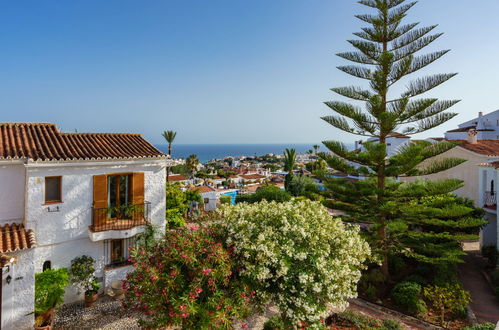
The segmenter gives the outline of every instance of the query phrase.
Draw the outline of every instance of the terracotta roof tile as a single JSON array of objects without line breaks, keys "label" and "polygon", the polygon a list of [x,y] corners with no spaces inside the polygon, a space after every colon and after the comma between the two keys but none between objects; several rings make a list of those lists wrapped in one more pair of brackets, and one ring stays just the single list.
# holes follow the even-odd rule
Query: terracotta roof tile
[{"label": "terracotta roof tile", "polygon": [[470,151],[481,154],[489,156],[499,156],[499,140],[478,140],[476,144],[472,144],[467,141],[463,140],[447,140],[453,142],[458,142],[459,146]]},{"label": "terracotta roof tile", "polygon": [[184,181],[189,179],[189,178],[182,175],[169,175],[168,179],[168,183],[169,182]]},{"label": "terracotta roof tile", "polygon": [[197,191],[197,192],[202,194],[203,193],[212,192],[216,191],[215,189],[208,186],[199,186],[195,187],[189,188],[190,191]]},{"label": "terracotta roof tile", "polygon": [[0,252],[3,253],[11,252],[28,249],[32,248],[36,246],[36,241],[34,232],[31,230],[26,231],[22,224],[18,224],[12,223],[11,225],[7,224],[3,226],[0,226]]},{"label": "terracotta roof tile", "polygon": [[44,123],[0,123],[0,159],[28,159],[37,161],[60,160],[85,160],[108,159],[164,157],[166,156],[149,143],[138,134],[108,133],[60,133],[54,124]]},{"label": "terracotta roof tile", "polygon": [[264,179],[266,177],[259,174],[249,174],[247,175],[241,175],[239,176],[245,179],[252,180]]}]

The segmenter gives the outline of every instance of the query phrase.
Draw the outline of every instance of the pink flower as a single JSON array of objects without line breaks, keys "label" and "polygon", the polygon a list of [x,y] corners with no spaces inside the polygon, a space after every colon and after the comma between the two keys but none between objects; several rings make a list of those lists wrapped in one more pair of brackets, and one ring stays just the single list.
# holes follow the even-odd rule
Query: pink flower
[{"label": "pink flower", "polygon": [[184,305],[180,305],[180,307],[179,305],[180,311],[184,311],[185,310],[185,306]]},{"label": "pink flower", "polygon": [[187,313],[183,313],[180,315],[184,318],[188,317],[187,316]]},{"label": "pink flower", "polygon": [[203,269],[202,271],[205,275],[209,275],[212,271],[212,269]]},{"label": "pink flower", "polygon": [[169,312],[169,316],[172,317],[174,317],[176,314],[173,312]]},{"label": "pink flower", "polygon": [[201,293],[203,290],[200,288],[199,287],[196,291],[197,293]]},{"label": "pink flower", "polygon": [[247,324],[245,323],[243,323],[241,327],[242,328],[247,329],[245,328],[249,328]]},{"label": "pink flower", "polygon": [[154,275],[151,275],[150,279],[152,280],[150,281],[154,281],[158,278]]},{"label": "pink flower", "polygon": [[141,255],[145,255],[147,253],[143,250],[141,250],[140,253]]},{"label": "pink flower", "polygon": [[183,258],[187,258],[187,255],[183,254],[180,256]]}]

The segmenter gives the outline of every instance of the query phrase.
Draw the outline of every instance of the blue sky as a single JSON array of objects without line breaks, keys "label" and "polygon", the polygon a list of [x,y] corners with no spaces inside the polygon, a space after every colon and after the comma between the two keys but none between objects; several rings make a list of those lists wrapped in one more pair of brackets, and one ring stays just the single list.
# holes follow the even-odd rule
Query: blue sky
[{"label": "blue sky", "polygon": [[[334,68],[347,63],[333,54],[351,49],[346,42],[363,25],[352,15],[369,11],[352,0],[178,0],[144,1],[116,0],[26,1],[0,2],[0,121],[56,122],[63,131],[98,132],[139,132],[154,143],[162,143],[160,133],[167,129],[177,130],[177,143],[245,143],[316,142],[327,139],[355,140],[354,136],[345,135],[319,119],[331,112],[322,102],[335,98],[328,88],[350,85],[358,82]],[[461,0],[421,0],[406,21],[419,21],[424,25],[439,23],[438,31],[446,33],[428,50],[449,48],[453,51],[423,73],[460,72],[458,76],[429,95],[464,100],[453,109],[461,115],[445,125],[429,132],[423,136],[439,136],[446,130],[475,116],[479,111],[488,112],[499,109],[499,22],[496,18],[499,8],[498,0],[465,1]]]}]

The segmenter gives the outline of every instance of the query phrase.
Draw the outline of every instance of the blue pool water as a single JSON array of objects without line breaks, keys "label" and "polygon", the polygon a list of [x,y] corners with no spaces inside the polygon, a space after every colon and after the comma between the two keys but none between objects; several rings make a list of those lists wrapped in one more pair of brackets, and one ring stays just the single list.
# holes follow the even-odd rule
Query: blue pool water
[{"label": "blue pool water", "polygon": [[227,192],[220,195],[226,195],[231,197],[231,204],[234,205],[236,200],[236,197],[238,193],[238,191],[229,191],[231,192]]}]

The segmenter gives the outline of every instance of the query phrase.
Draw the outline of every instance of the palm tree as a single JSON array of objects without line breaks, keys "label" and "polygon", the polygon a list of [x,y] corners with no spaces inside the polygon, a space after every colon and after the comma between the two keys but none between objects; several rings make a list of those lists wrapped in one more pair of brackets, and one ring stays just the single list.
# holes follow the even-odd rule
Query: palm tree
[{"label": "palm tree", "polygon": [[319,145],[313,145],[313,147],[315,151],[316,155],[320,147]]},{"label": "palm tree", "polygon": [[[163,132],[162,135],[168,143],[168,154],[170,157],[171,159],[172,149],[172,144],[175,138],[177,133],[173,131],[169,130]],[[167,167],[167,182],[169,181],[170,167]]]},{"label": "palm tree", "polygon": [[194,175],[197,169],[197,167],[199,164],[199,160],[195,154],[190,154],[186,160],[186,166],[190,174],[191,178],[194,178]]},{"label": "palm tree", "polygon": [[293,176],[293,169],[295,168],[296,164],[296,150],[294,149],[290,149],[286,148],[284,154],[284,170],[288,172],[285,177],[285,187],[286,191],[289,191],[289,185]]}]

